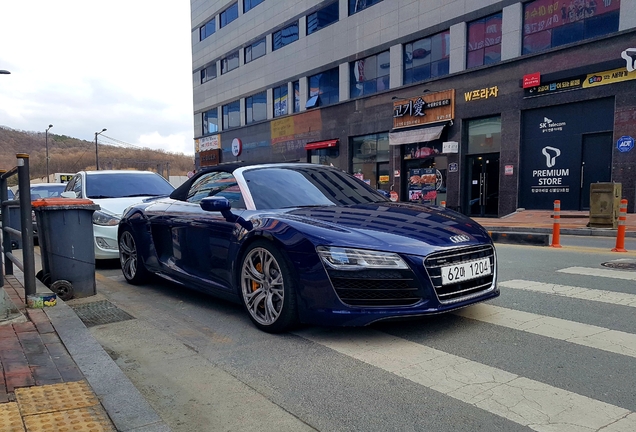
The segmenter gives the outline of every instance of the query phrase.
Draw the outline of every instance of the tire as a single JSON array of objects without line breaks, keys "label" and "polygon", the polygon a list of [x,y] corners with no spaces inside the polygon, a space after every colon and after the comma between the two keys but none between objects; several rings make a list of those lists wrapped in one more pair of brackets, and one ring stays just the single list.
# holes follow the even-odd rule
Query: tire
[{"label": "tire", "polygon": [[288,330],[297,324],[298,320],[297,300],[292,278],[288,263],[281,253],[271,243],[264,240],[258,240],[249,246],[243,256],[239,270],[239,286],[242,302],[255,326],[261,330],[270,333],[280,333]]},{"label": "tire", "polygon": [[118,242],[119,248],[119,255],[122,272],[128,283],[135,285],[143,284],[150,279],[150,274],[146,268],[139,254],[136,239],[130,227],[125,226],[120,233]]}]

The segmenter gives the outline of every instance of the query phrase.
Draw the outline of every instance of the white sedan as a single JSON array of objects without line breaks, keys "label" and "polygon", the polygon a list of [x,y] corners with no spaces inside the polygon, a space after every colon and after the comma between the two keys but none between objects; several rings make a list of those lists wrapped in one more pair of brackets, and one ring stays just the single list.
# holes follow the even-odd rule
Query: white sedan
[{"label": "white sedan", "polygon": [[101,170],[99,171],[79,171],[67,184],[64,192],[74,192],[75,197],[89,199],[100,206],[101,210],[95,211],[92,218],[94,237],[95,259],[119,259],[117,236],[117,230],[119,221],[125,209],[148,198],[170,195],[174,188],[170,183],[157,173],[146,171],[114,170]]}]

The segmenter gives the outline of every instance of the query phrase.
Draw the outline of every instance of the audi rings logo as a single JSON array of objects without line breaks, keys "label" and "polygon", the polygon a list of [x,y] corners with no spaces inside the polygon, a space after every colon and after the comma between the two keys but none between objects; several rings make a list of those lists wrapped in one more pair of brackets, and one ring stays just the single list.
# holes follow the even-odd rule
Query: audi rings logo
[{"label": "audi rings logo", "polygon": [[452,236],[449,238],[451,242],[455,243],[459,243],[466,242],[470,240],[470,237],[466,235],[455,235],[457,236]]}]

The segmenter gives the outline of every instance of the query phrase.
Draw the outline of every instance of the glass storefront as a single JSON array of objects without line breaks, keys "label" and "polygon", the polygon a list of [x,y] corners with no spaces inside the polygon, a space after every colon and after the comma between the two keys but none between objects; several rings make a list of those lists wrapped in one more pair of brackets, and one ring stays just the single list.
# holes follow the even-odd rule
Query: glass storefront
[{"label": "glass storefront", "polygon": [[351,171],[353,175],[369,184],[372,188],[388,191],[391,189],[390,177],[389,154],[389,144],[388,133],[380,133],[351,138],[352,158],[352,162]]},{"label": "glass storefront", "polygon": [[434,141],[410,144],[403,145],[403,171],[408,181],[404,183],[404,188],[401,201],[406,201],[439,205],[446,200],[446,177],[448,161],[448,157],[441,154],[442,146],[442,140],[438,139]]},{"label": "glass storefront", "polygon": [[465,205],[465,213],[471,216],[497,216],[499,201],[499,173],[501,141],[501,116],[470,120],[466,122],[468,133],[468,141],[465,165],[465,191],[463,195],[467,201]]}]

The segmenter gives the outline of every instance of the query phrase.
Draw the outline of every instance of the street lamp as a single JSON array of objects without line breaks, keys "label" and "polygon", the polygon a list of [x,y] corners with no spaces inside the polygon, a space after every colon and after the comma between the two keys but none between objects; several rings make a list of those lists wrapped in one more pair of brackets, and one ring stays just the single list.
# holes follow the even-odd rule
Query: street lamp
[{"label": "street lamp", "polygon": [[54,126],[50,123],[48,127],[45,131],[45,137],[46,157],[46,176],[47,180],[45,181],[49,182],[49,158],[48,139],[48,130]]},{"label": "street lamp", "polygon": [[99,135],[107,130],[105,127],[102,131],[98,132],[95,132],[95,144],[96,162],[96,170],[99,170],[99,166],[98,149],[98,141],[97,139],[98,135]]}]

